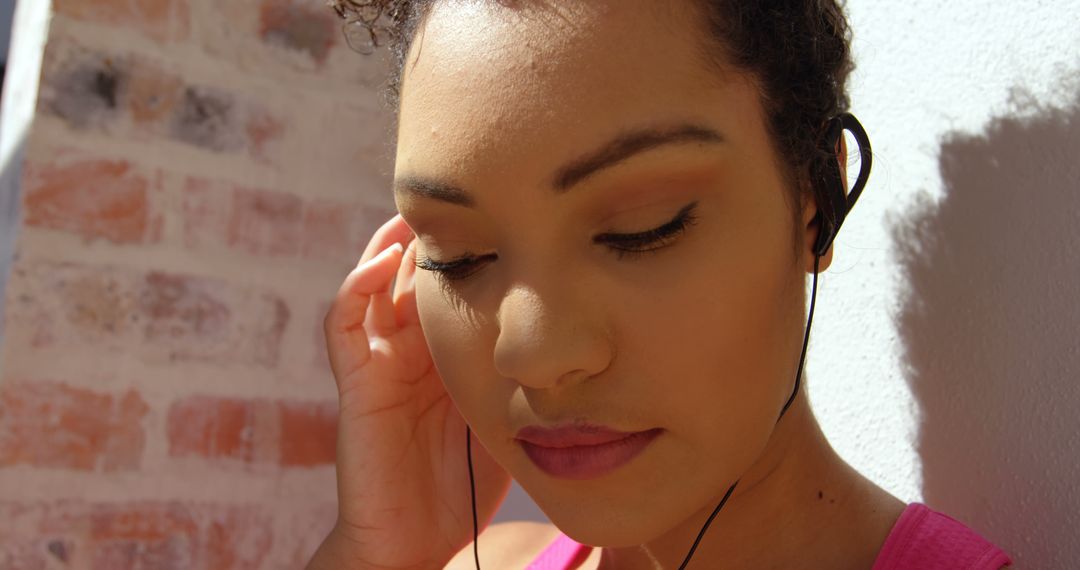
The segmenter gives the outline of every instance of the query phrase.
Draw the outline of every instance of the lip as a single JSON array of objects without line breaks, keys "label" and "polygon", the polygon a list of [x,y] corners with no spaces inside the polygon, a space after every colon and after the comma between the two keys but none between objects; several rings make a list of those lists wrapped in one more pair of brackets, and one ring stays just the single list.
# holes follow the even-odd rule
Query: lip
[{"label": "lip", "polygon": [[610,429],[602,426],[576,424],[551,428],[529,426],[519,431],[516,437],[528,457],[539,469],[552,476],[565,479],[580,480],[597,478],[613,471],[630,461],[646,449],[651,442],[664,431],[658,428],[636,432],[627,432]]}]

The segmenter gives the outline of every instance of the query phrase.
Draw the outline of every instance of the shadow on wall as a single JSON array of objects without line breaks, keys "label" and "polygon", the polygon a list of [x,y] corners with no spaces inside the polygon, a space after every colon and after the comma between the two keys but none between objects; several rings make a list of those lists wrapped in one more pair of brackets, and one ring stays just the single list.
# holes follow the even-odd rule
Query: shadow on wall
[{"label": "shadow on wall", "polygon": [[1016,116],[993,119],[981,134],[954,133],[946,137],[941,148],[940,169],[946,192],[940,203],[924,200],[892,224],[899,265],[906,271],[907,291],[896,318],[906,351],[907,374],[912,391],[922,410],[918,448],[923,464],[924,502],[972,526],[1011,554],[1020,568],[1067,568],[1080,559],[1080,421],[1080,159],[1080,91],[1071,104],[1061,108],[1021,101]]}]

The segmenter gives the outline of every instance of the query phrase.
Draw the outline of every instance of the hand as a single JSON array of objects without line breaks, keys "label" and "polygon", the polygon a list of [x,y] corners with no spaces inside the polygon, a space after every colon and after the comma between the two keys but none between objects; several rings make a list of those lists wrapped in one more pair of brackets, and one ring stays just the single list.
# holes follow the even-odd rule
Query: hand
[{"label": "hand", "polygon": [[[346,278],[324,322],[331,367],[338,387],[340,410],[336,463],[339,507],[338,523],[308,568],[347,565],[351,568],[408,569],[440,568],[472,540],[473,525],[465,442],[466,424],[442,384],[431,357],[419,322],[415,289],[415,239],[402,218],[397,214],[375,233],[356,268]],[[509,489],[510,477],[473,436],[472,451],[477,487],[478,519],[482,529],[493,516]]]}]

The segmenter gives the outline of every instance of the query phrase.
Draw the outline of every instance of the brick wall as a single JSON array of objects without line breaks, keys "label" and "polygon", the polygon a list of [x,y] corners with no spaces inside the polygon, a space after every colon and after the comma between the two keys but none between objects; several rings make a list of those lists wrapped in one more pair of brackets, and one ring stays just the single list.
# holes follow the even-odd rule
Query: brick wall
[{"label": "brick wall", "polygon": [[385,60],[357,55],[344,44],[339,24],[322,0],[54,0],[33,126],[25,142],[18,235],[4,302],[5,331],[0,349],[0,569],[45,568],[161,569],[301,568],[333,522],[336,513],[334,477],[337,398],[322,344],[321,323],[331,297],[377,226],[394,212],[389,189],[389,117],[375,90],[384,77]]}]

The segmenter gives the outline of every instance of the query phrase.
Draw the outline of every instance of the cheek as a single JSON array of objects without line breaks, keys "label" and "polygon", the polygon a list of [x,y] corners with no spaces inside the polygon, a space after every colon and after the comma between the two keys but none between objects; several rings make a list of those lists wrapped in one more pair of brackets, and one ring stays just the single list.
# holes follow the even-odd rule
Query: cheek
[{"label": "cheek", "polygon": [[740,448],[758,448],[769,433],[792,386],[801,337],[795,319],[798,298],[791,285],[798,276],[777,257],[761,252],[727,266],[708,265],[682,277],[679,290],[656,296],[622,328],[630,335],[623,340],[628,353],[648,356],[638,358],[638,366],[647,370],[642,377],[655,379],[651,386],[644,386],[644,398],[656,403],[673,436],[685,439],[694,448],[725,449],[712,457],[732,458],[741,455]]},{"label": "cheek", "polygon": [[434,363],[451,395],[457,402],[459,379],[465,377],[465,371],[475,366],[469,353],[462,348],[475,345],[477,333],[475,326],[471,326],[466,308],[455,302],[454,298],[445,291],[437,278],[428,272],[416,275],[417,308],[422,328]]},{"label": "cheek", "polygon": [[488,319],[445,290],[438,279],[432,273],[418,273],[416,279],[417,307],[421,324],[433,362],[448,393],[463,416],[480,438],[499,421],[500,416],[490,411],[506,409],[505,400],[510,396],[506,385],[498,382],[492,359],[494,340],[487,331],[486,323]]}]

